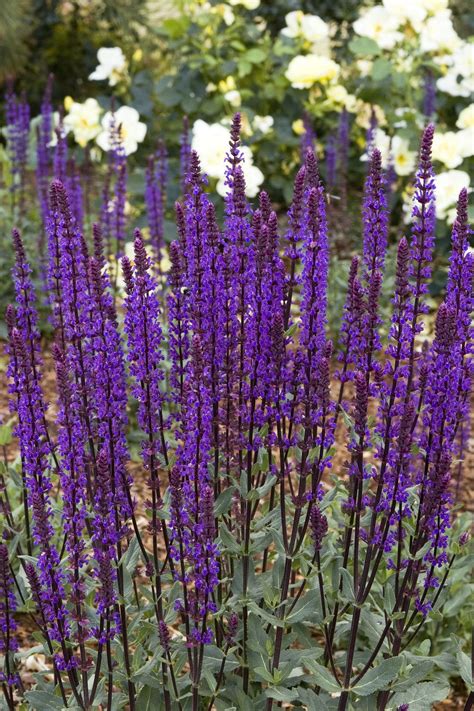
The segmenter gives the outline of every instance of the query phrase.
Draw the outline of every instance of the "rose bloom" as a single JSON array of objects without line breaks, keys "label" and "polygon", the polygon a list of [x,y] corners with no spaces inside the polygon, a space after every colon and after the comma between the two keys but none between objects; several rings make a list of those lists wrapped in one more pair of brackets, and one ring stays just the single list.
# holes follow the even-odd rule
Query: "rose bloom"
[{"label": "rose bloom", "polygon": [[102,120],[102,130],[96,138],[96,142],[102,150],[107,151],[111,150],[110,139],[110,130],[114,121],[115,126],[120,128],[120,136],[126,156],[137,151],[138,143],[143,142],[146,134],[147,128],[145,124],[139,120],[139,113],[132,107],[122,106],[113,114],[107,111]]},{"label": "rose bloom", "polygon": [[75,141],[82,147],[85,147],[89,141],[93,140],[101,131],[100,118],[101,108],[95,98],[88,98],[85,102],[81,103],[72,100],[67,103],[68,114],[64,118],[64,125],[67,131],[73,133]]},{"label": "rose bloom", "polygon": [[449,211],[456,204],[461,189],[469,187],[469,176],[467,172],[459,170],[450,170],[435,176],[436,192],[436,214],[439,219],[445,219]]},{"label": "rose bloom", "polygon": [[459,132],[448,131],[444,133],[435,133],[433,141],[432,154],[433,159],[443,163],[446,167],[450,169],[458,167],[462,162],[464,158],[461,143],[462,137]]},{"label": "rose bloom", "polygon": [[89,76],[89,80],[103,80],[108,79],[109,85],[112,86],[116,85],[120,79],[124,76],[127,64],[126,59],[122,51],[119,47],[108,48],[104,47],[98,50],[97,55],[99,64],[93,72]]},{"label": "rose bloom", "polygon": [[[202,169],[209,177],[218,179],[217,190],[220,195],[226,195],[228,189],[225,183],[225,157],[229,148],[230,133],[227,127],[219,123],[209,124],[199,118],[194,124],[193,129],[192,148],[197,151],[201,162]],[[245,145],[241,150],[245,159],[242,167],[246,183],[246,196],[253,197],[258,193],[258,187],[262,184],[264,177],[260,169],[253,165],[253,157],[249,148]]]},{"label": "rose bloom", "polygon": [[339,65],[331,59],[319,55],[310,54],[306,55],[298,55],[291,60],[285,74],[286,77],[294,88],[302,89],[309,88],[317,82],[324,83],[328,83],[338,77],[340,69]]},{"label": "rose bloom", "polygon": [[416,151],[409,150],[409,141],[397,135],[393,137],[390,148],[391,158],[395,172],[400,176],[406,176],[411,174],[415,168],[417,155]]},{"label": "rose bloom", "polygon": [[359,18],[353,23],[353,28],[356,33],[374,40],[382,49],[392,49],[397,42],[401,40],[403,36],[398,30],[400,25],[400,21],[398,17],[391,14],[384,6],[378,5],[363,12]]}]

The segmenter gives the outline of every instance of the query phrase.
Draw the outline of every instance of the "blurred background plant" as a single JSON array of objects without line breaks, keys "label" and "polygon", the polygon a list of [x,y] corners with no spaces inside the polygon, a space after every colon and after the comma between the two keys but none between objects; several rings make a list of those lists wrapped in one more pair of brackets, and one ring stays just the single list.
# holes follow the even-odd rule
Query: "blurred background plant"
[{"label": "blurred background plant", "polygon": [[[334,243],[343,275],[360,233],[359,199],[365,173],[368,144],[379,147],[388,171],[394,235],[405,230],[420,127],[432,119],[438,128],[433,152],[438,179],[437,228],[440,260],[445,255],[458,191],[469,183],[474,145],[474,109],[468,105],[474,88],[474,70],[469,36],[474,32],[467,1],[415,0],[409,3],[387,0],[377,3],[281,0],[229,0],[225,2],[194,0],[20,0],[14,3],[0,3],[0,77],[6,94],[8,81],[14,80],[16,96],[27,95],[32,120],[27,169],[35,169],[38,118],[48,76],[52,73],[52,105],[63,114],[70,154],[79,165],[91,160],[97,172],[105,170],[107,125],[112,107],[120,110],[129,162],[128,190],[134,222],[142,228],[146,223],[143,196],[146,157],[155,150],[159,139],[165,142],[169,160],[169,187],[166,203],[165,242],[173,236],[172,207],[178,194],[179,155],[183,116],[188,116],[191,143],[199,152],[212,186],[223,194],[222,160],[227,147],[229,122],[235,110],[241,111],[246,154],[248,195],[252,198],[263,185],[281,213],[290,202],[293,179],[306,145],[314,145],[322,162],[322,171],[331,195],[330,216]],[[2,150],[4,189],[8,181],[10,155]],[[443,270],[439,271],[432,287],[434,295],[441,289]],[[3,216],[6,232],[11,226],[12,214]],[[31,211],[24,217],[34,224],[37,217]]]}]

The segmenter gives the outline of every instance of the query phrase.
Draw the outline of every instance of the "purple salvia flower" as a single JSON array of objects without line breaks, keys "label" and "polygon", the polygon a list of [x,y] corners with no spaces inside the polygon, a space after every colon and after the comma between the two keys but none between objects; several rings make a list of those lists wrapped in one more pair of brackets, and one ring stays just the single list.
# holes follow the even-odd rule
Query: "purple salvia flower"
[{"label": "purple salvia flower", "polygon": [[326,143],[325,156],[326,178],[328,189],[332,189],[335,187],[337,178],[337,161],[336,138],[332,133],[328,138]]},{"label": "purple salvia flower", "polygon": [[176,241],[170,245],[170,254],[171,266],[169,278],[170,290],[167,297],[168,315],[168,355],[171,362],[170,381],[172,398],[177,406],[183,402],[185,369],[189,354],[189,332],[190,326],[188,312],[185,306],[185,260],[180,242]]},{"label": "purple salvia flower", "polygon": [[[52,86],[53,77],[50,75],[46,86],[41,105],[40,114],[41,120],[37,130],[37,155],[36,178],[38,194],[44,232],[47,228],[48,212],[48,189],[51,165],[51,149],[50,144],[52,139],[53,127]],[[43,254],[43,248],[39,251]],[[43,245],[43,239],[40,244]]]},{"label": "purple salvia flower", "polygon": [[301,161],[304,162],[306,154],[308,149],[314,152],[316,145],[316,135],[310,115],[305,111],[303,114],[303,121],[304,131],[301,137],[300,147],[301,157]]},{"label": "purple salvia flower", "polygon": [[314,544],[315,551],[320,551],[322,545],[323,539],[327,533],[328,529],[328,523],[327,518],[321,511],[318,505],[314,504],[311,509],[310,518],[310,529]]},{"label": "purple salvia flower", "polygon": [[423,96],[423,105],[422,110],[424,115],[428,120],[432,118],[436,111],[436,80],[431,71],[427,71],[424,79]]},{"label": "purple salvia flower", "polygon": [[5,656],[18,650],[18,641],[16,635],[17,626],[14,618],[14,614],[17,608],[16,598],[13,592],[13,581],[9,565],[9,554],[7,546],[3,543],[0,543],[0,650]]},{"label": "purple salvia flower", "polygon": [[363,222],[363,275],[366,282],[370,283],[372,276],[377,272],[383,272],[387,245],[387,239],[389,216],[385,191],[385,183],[382,168],[382,160],[380,151],[376,148],[371,152],[369,171],[365,183],[362,214]]},{"label": "purple salvia flower", "polygon": [[85,597],[85,582],[80,571],[86,566],[88,559],[84,537],[86,518],[87,485],[86,458],[85,452],[87,436],[81,416],[81,403],[78,391],[69,375],[65,355],[58,346],[53,346],[53,356],[55,361],[59,401],[59,407],[57,415],[58,433],[58,451],[61,456],[60,467],[60,477],[62,490],[63,512],[63,526],[65,537],[65,546],[69,556],[69,567],[68,580],[70,588],[70,599],[74,606],[76,623],[78,627],[78,639],[87,638],[87,622],[83,608]]},{"label": "purple salvia flower", "polygon": [[62,181],[65,185],[67,176],[68,149],[67,142],[66,133],[63,121],[63,115],[60,111],[59,118],[59,124],[55,130],[56,138],[56,144],[54,148],[53,163],[53,174],[56,179]]},{"label": "purple salvia flower", "polygon": [[131,275],[128,271],[127,260],[125,262],[127,293],[125,301],[125,330],[128,341],[128,360],[133,381],[132,393],[138,401],[137,421],[146,436],[142,443],[142,456],[149,478],[152,499],[146,503],[151,510],[153,519],[149,526],[150,531],[154,536],[160,531],[161,523],[157,516],[158,509],[161,505],[161,495],[158,474],[158,453],[166,459],[167,453],[164,435],[163,409],[164,397],[161,388],[164,377],[162,366],[163,356],[161,351],[162,335],[156,279],[150,274],[151,262],[147,255],[140,232],[136,229],[134,246],[135,254],[135,268]]},{"label": "purple salvia flower", "polygon": [[187,178],[189,171],[189,165],[191,149],[190,145],[189,126],[189,121],[187,116],[184,116],[183,121],[182,132],[180,138],[180,165],[181,187],[181,192],[184,197],[187,191]]},{"label": "purple salvia flower", "polygon": [[23,94],[18,100],[13,90],[11,83],[8,83],[5,98],[5,104],[6,116],[8,149],[9,149],[13,182],[11,189],[15,200],[15,193],[18,192],[19,196],[19,211],[20,215],[24,215],[24,209],[26,169],[28,154],[28,148],[30,117],[30,108]]},{"label": "purple salvia flower", "polygon": [[347,174],[349,154],[349,114],[346,109],[343,109],[339,117],[339,123],[337,137],[338,172],[343,180]]},{"label": "purple salvia flower", "polygon": [[98,613],[108,621],[113,623],[109,633],[109,639],[113,637],[119,630],[113,609],[117,601],[117,594],[115,589],[117,576],[116,569],[116,545],[120,538],[120,532],[117,527],[113,496],[112,473],[109,468],[109,458],[107,450],[103,449],[98,452],[96,485],[93,506],[93,527],[92,542],[95,564],[93,570],[93,574],[99,585],[95,597]]},{"label": "purple salvia flower", "polygon": [[155,264],[158,270],[161,258],[161,250],[164,245],[164,212],[166,201],[167,161],[166,149],[163,142],[160,142],[157,151],[149,158],[145,176],[145,196],[150,234],[150,239],[153,250]]},{"label": "purple salvia flower", "polygon": [[424,131],[421,143],[419,165],[415,180],[415,186],[414,203],[412,213],[413,222],[410,249],[410,257],[411,261],[409,272],[414,303],[413,308],[413,316],[414,336],[422,330],[422,326],[417,323],[418,315],[427,312],[427,307],[424,301],[424,296],[427,292],[427,281],[431,275],[431,264],[434,245],[435,213],[435,186],[434,173],[431,161],[431,152],[434,133],[434,124],[429,124]]},{"label": "purple salvia flower", "polygon": [[312,360],[321,349],[325,339],[324,330],[326,322],[327,287],[329,261],[329,248],[327,232],[324,191],[321,184],[318,188],[314,187],[309,190],[308,198],[306,232],[304,245],[302,283],[302,297],[301,310],[302,318],[301,345],[308,353],[310,368]]},{"label": "purple salvia flower", "polygon": [[96,407],[97,435],[103,449],[107,452],[108,462],[114,496],[114,501],[124,526],[127,520],[131,516],[133,507],[130,491],[131,480],[126,468],[128,457],[128,450],[125,433],[128,422],[127,413],[127,399],[125,369],[123,350],[108,272],[102,270],[100,263],[93,256],[89,260],[89,275],[91,287],[91,322],[88,330],[85,354],[91,365],[93,375],[90,385],[91,407]]},{"label": "purple salvia flower", "polygon": [[82,232],[83,228],[83,195],[81,181],[80,172],[75,162],[74,158],[70,158],[67,162],[67,174],[65,184],[69,197],[71,207],[71,211],[78,229]]}]

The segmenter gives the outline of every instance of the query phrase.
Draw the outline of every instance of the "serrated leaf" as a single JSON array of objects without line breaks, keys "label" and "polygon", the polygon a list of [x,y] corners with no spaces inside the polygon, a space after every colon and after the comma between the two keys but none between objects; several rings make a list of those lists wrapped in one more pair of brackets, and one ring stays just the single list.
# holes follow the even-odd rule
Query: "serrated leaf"
[{"label": "serrated leaf", "polygon": [[425,682],[413,685],[409,691],[396,693],[390,700],[390,707],[393,709],[405,704],[409,706],[410,711],[431,711],[434,702],[443,700],[448,696],[450,689],[449,685],[433,682]]},{"label": "serrated leaf", "polygon": [[402,666],[404,661],[402,657],[394,657],[385,660],[378,666],[369,670],[357,684],[350,689],[359,696],[367,696],[375,692],[386,688],[392,680],[396,677]]}]

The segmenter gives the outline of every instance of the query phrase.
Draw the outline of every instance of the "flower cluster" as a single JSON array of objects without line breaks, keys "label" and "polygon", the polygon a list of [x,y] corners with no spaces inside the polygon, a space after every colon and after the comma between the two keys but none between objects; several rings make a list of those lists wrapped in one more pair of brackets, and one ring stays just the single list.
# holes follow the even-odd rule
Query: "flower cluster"
[{"label": "flower cluster", "polygon": [[[332,230],[311,121],[305,116],[302,157],[284,230],[266,191],[251,203],[263,176],[253,182],[250,151],[242,145],[242,118],[236,113],[230,127],[197,123],[191,147],[185,120],[181,149],[181,196],[176,203],[176,239],[169,245],[171,269],[163,274],[158,265],[164,241],[163,221],[168,159],[162,142],[148,163],[145,188],[148,228],[133,232],[133,251],[126,255],[127,140],[119,111],[111,113],[107,141],[111,148],[99,217],[85,207],[80,174],[71,169],[61,125],[52,157],[43,138],[37,190],[46,213],[48,265],[43,275],[52,341],[43,355],[33,271],[19,230],[13,230],[15,304],[7,310],[10,403],[19,443],[16,508],[0,486],[5,543],[0,544],[0,648],[6,661],[0,682],[13,709],[13,689],[24,692],[14,667],[17,646],[14,615],[24,597],[41,635],[62,703],[83,709],[127,703],[132,710],[157,699],[167,709],[227,707],[237,698],[271,709],[277,699],[310,699],[308,685],[317,686],[325,704],[338,688],[338,710],[344,711],[373,666],[396,668],[392,676],[377,675],[378,706],[386,708],[402,658],[444,589],[458,549],[452,544],[454,467],[464,459],[473,368],[472,287],[474,260],[469,248],[468,190],[459,191],[445,294],[435,316],[434,337],[426,330],[436,225],[435,128],[430,122],[422,132],[408,236],[399,239],[389,320],[386,325],[381,301],[390,285],[387,277],[390,169],[377,145],[376,118],[370,122],[362,210],[362,251],[351,262],[339,339],[328,316]],[[331,182],[345,175],[350,147],[348,112],[341,111],[338,131],[328,148]],[[285,36],[319,43],[325,28],[313,18],[290,13]],[[208,177],[217,178],[224,196],[222,221],[209,193]],[[315,662],[312,637],[301,623],[314,626],[323,651]],[[44,135],[50,128],[49,94],[44,99]],[[284,671],[303,668],[304,686]],[[55,376],[43,378],[51,352]],[[55,174],[45,197],[42,192],[47,174]],[[18,548],[7,549],[10,533]],[[81,225],[92,223],[92,236]]]}]

